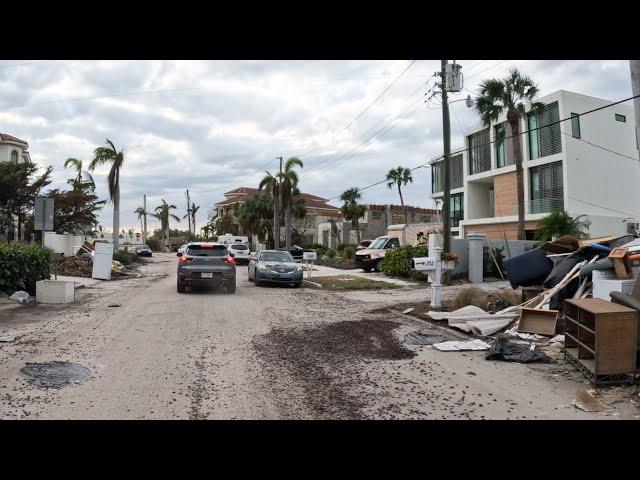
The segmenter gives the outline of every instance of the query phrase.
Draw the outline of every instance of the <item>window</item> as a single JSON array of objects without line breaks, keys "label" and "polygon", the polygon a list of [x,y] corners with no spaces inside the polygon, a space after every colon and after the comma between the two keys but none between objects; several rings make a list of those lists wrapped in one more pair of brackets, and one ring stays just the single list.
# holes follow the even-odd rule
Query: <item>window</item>
[{"label": "window", "polygon": [[494,187],[492,186],[488,188],[488,193],[489,199],[488,197],[489,209],[489,216],[492,217],[494,216],[494,208],[495,196]]},{"label": "window", "polygon": [[19,153],[15,150],[14,149],[11,153],[11,163],[16,164],[18,163]]},{"label": "window", "polygon": [[559,112],[558,101],[553,103],[546,105],[543,111],[535,115],[528,114],[528,128],[529,152],[531,160],[559,153],[562,151],[560,124],[558,123],[559,119]]},{"label": "window", "polygon": [[444,162],[440,162],[432,164],[431,169],[432,193],[442,192],[444,188],[443,174],[444,172]]},{"label": "window", "polygon": [[615,114],[615,119],[616,121],[626,123],[626,116],[619,114]]},{"label": "window", "polygon": [[491,169],[491,155],[489,133],[489,129],[487,128],[468,137],[469,172],[471,175],[487,171]]},{"label": "window", "polygon": [[575,113],[571,113],[571,120],[572,136],[575,138],[581,138],[580,129],[580,119],[579,115]]},{"label": "window", "polygon": [[[456,155],[450,156],[450,189],[462,188],[463,184],[463,169],[462,160],[463,162],[462,154],[458,154]],[[444,191],[444,161],[440,161],[431,165],[431,169],[432,173],[432,193],[436,193]]]},{"label": "window", "polygon": [[450,221],[451,227],[458,227],[460,221],[464,219],[463,210],[463,194],[462,193],[458,194],[450,196]]},{"label": "window", "polygon": [[505,148],[504,144],[505,130],[505,123],[503,123],[495,126],[495,139],[497,168],[503,167],[506,165],[505,160]]},{"label": "window", "polygon": [[373,211],[372,214],[372,218],[377,219],[381,219],[382,217],[382,212],[377,211]]},{"label": "window", "polygon": [[396,248],[400,247],[400,243],[398,238],[390,238],[384,247],[385,249]]},{"label": "window", "polygon": [[560,161],[535,167],[530,169],[530,204],[529,213],[546,213],[564,210],[563,195],[563,181],[562,162]]}]

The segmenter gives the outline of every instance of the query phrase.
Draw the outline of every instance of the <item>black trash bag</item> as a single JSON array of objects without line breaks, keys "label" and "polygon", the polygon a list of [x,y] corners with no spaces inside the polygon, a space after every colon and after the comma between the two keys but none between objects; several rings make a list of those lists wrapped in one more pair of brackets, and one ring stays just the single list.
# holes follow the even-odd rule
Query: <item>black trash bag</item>
[{"label": "black trash bag", "polygon": [[539,285],[550,273],[553,267],[553,263],[547,256],[547,252],[539,248],[535,248],[524,253],[510,258],[504,261],[504,265],[509,282],[514,289],[521,286],[526,286]]},{"label": "black trash bag", "polygon": [[486,355],[486,360],[498,360],[521,363],[555,363],[554,360],[542,352],[537,350],[531,350],[529,346],[510,342],[502,337],[498,337],[493,345]]}]

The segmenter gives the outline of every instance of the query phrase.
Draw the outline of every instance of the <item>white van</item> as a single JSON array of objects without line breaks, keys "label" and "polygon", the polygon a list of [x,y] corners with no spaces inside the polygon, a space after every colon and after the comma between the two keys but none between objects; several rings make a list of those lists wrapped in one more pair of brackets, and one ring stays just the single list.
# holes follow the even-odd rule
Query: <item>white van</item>
[{"label": "white van", "polygon": [[229,245],[237,243],[242,244],[249,245],[249,238],[246,236],[239,236],[228,234],[218,236],[217,243],[223,244],[228,246]]}]

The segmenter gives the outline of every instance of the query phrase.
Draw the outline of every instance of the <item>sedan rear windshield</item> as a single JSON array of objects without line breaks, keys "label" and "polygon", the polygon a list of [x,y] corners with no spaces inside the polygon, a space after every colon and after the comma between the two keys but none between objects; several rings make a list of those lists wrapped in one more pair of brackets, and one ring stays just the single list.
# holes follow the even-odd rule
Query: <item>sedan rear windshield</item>
[{"label": "sedan rear windshield", "polygon": [[242,244],[234,244],[229,247],[232,248],[235,250],[247,250],[248,248],[246,245]]},{"label": "sedan rear windshield", "polygon": [[187,247],[187,255],[194,256],[218,257],[222,257],[228,254],[226,246],[217,245],[211,246],[205,246],[195,245]]},{"label": "sedan rear windshield", "polygon": [[286,252],[263,252],[260,256],[260,261],[286,262],[294,263],[294,260],[290,254]]}]

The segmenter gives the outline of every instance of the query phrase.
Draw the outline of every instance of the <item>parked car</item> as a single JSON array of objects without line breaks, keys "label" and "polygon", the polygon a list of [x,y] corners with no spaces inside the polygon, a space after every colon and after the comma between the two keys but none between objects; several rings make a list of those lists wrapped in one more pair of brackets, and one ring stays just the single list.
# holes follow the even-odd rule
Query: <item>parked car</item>
[{"label": "parked car", "polygon": [[250,259],[251,253],[249,248],[247,244],[236,243],[227,245],[228,250],[230,256],[236,259],[236,263],[239,264],[242,262],[248,264]]},{"label": "parked car", "polygon": [[288,250],[285,248],[281,248],[277,250],[282,251],[288,251],[291,255],[295,261],[302,261],[303,259],[303,253],[306,252],[315,252],[315,250],[313,249],[306,249],[296,245],[294,245]]},{"label": "parked car", "polygon": [[152,252],[151,248],[147,245],[142,245],[135,248],[135,253],[139,256],[143,256],[152,257]]},{"label": "parked car", "polygon": [[364,249],[369,247],[372,242],[371,240],[364,240],[360,242],[356,248],[357,251]]},{"label": "parked car", "polygon": [[212,243],[198,242],[189,244],[184,253],[177,252],[179,257],[177,272],[177,293],[184,293],[187,286],[222,286],[226,288],[227,293],[236,293],[236,274],[235,259],[230,256],[226,246]]},{"label": "parked car", "polygon": [[384,258],[385,254],[388,249],[400,247],[400,241],[397,237],[381,236],[373,241],[367,248],[356,251],[355,258],[355,265],[367,272],[373,270],[378,271],[378,263]]},{"label": "parked car", "polygon": [[303,277],[302,267],[296,263],[294,259],[289,252],[280,250],[262,250],[250,259],[248,267],[248,279],[255,282],[257,287],[264,283],[283,283],[292,284],[296,287],[300,287],[302,283]]}]

